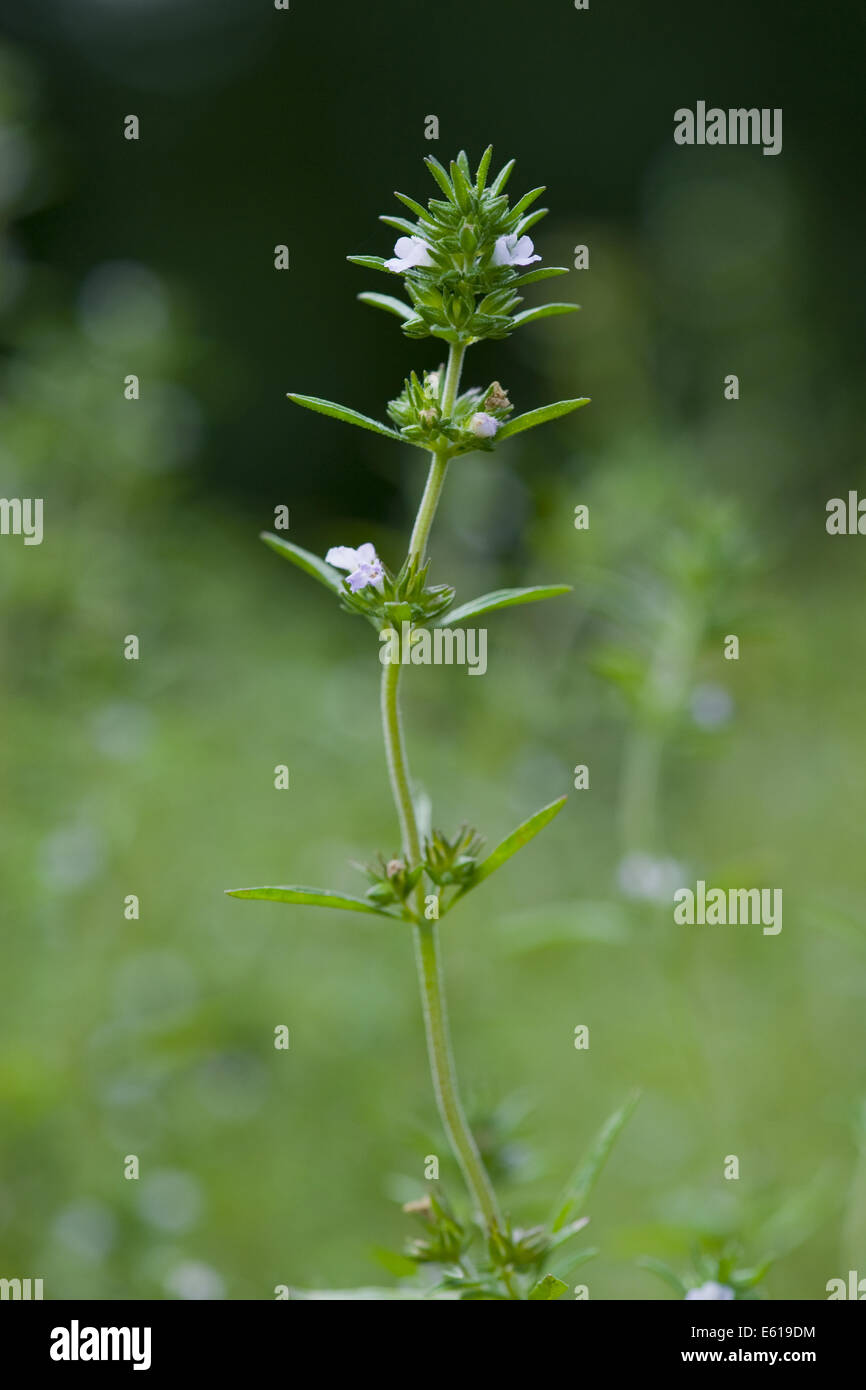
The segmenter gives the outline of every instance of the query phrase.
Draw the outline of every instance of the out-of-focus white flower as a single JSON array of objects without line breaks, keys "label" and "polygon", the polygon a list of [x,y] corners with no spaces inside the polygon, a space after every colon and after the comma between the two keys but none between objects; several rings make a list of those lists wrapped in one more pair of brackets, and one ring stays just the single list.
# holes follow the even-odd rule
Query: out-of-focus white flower
[{"label": "out-of-focus white flower", "polygon": [[695,687],[691,699],[691,712],[693,720],[698,727],[708,730],[713,730],[721,727],[732,718],[734,703],[732,697],[724,687],[714,684],[705,684]]},{"label": "out-of-focus white flower", "polygon": [[415,236],[403,236],[396,241],[394,249],[394,257],[385,262],[386,269],[399,273],[403,273],[411,268],[431,266],[433,263],[429,252],[429,248],[422,238]]},{"label": "out-of-focus white flower", "polygon": [[352,593],[371,585],[381,593],[384,587],[384,568],[376,553],[373,543],[365,543],[356,549],[344,546],[332,547],[326,554],[326,562],[340,569],[348,571],[348,582]]},{"label": "out-of-focus white flower", "polygon": [[713,1281],[709,1281],[700,1287],[691,1289],[685,1295],[685,1300],[733,1300],[735,1296],[733,1288]]},{"label": "out-of-focus white flower", "polygon": [[541,260],[541,255],[534,254],[534,243],[528,235],[519,236],[515,234],[501,236],[496,240],[493,256],[493,264],[500,266],[521,266],[528,265]]},{"label": "out-of-focus white flower", "polygon": [[477,437],[487,439],[495,436],[500,426],[500,422],[486,412],[476,412],[468,422],[468,427]]},{"label": "out-of-focus white flower", "polygon": [[202,1262],[189,1261],[178,1264],[164,1280],[164,1286],[169,1293],[182,1300],[189,1301],[222,1301],[225,1296],[225,1286],[221,1275],[215,1270]]},{"label": "out-of-focus white flower", "polygon": [[670,901],[672,895],[683,882],[684,870],[675,860],[668,858],[659,858],[645,852],[637,851],[624,856],[617,868],[617,880],[620,891],[628,898],[661,903]]}]

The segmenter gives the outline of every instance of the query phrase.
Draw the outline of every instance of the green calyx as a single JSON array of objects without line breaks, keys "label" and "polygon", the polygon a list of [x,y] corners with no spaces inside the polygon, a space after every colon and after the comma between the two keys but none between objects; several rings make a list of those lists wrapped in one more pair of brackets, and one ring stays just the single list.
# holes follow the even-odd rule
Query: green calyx
[{"label": "green calyx", "polygon": [[380,853],[374,863],[368,866],[357,865],[367,877],[371,885],[366,894],[368,899],[379,907],[384,907],[404,903],[416,886],[423,871],[423,864],[410,869],[403,859],[395,854],[389,861]]},{"label": "green calyx", "polygon": [[449,840],[441,831],[434,831],[424,847],[424,866],[431,880],[440,887],[452,886],[467,887],[475,876],[485,840],[472,827],[462,825],[453,840]]},{"label": "green calyx", "polygon": [[395,576],[385,568],[382,591],[368,586],[353,593],[345,582],[340,593],[342,605],[346,610],[367,617],[379,628],[399,626],[404,622],[425,624],[442,615],[453,603],[455,591],[451,585],[427,585],[429,562],[421,564],[416,557],[408,557]]}]

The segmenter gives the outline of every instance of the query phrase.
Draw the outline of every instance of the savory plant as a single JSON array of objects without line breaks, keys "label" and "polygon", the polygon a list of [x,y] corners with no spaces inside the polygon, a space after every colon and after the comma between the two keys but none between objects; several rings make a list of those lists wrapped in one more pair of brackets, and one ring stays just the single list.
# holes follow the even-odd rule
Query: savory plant
[{"label": "savory plant", "polygon": [[[563,807],[565,796],[538,810],[487,854],[478,831],[465,825],[450,834],[423,830],[413,797],[399,702],[400,673],[417,658],[437,628],[465,624],[497,610],[567,593],[568,584],[497,590],[454,608],[454,588],[429,582],[429,538],[451,460],[475,450],[493,451],[512,436],[585,406],[587,397],[564,400],[515,415],[507,392],[497,381],[460,390],[466,349],[485,339],[501,339],[537,320],[579,308],[567,302],[520,310],[522,287],[568,272],[563,267],[541,267],[529,232],[547,210],[531,210],[544,188],[536,188],[511,205],[505,192],[514,161],[488,181],[493,149],[487,148],[474,175],[463,151],[447,170],[434,158],[425,161],[442,194],[425,206],[401,194],[396,195],[416,220],[387,216],[380,219],[400,233],[391,258],[352,256],[351,262],[403,281],[406,299],[369,291],[360,300],[397,317],[408,339],[435,338],[449,347],[445,365],[410,375],[387,409],[390,426],[324,399],[290,393],[292,402],[430,454],[429,471],[404,561],[392,571],[371,544],[334,546],[321,558],[272,533],[262,536],[268,545],[329,588],[346,609],[367,619],[380,637],[382,727],[390,782],[401,833],[400,853],[379,857],[366,871],[369,885],[364,896],[294,885],[231,890],[233,896],[375,914],[412,926],[433,1086],[444,1130],[464,1177],[472,1206],[469,1221],[459,1221],[438,1190],[408,1208],[422,1223],[423,1235],[408,1248],[406,1273],[426,1264],[440,1267],[433,1295],[473,1299],[558,1299],[567,1289],[562,1279],[544,1270],[554,1253],[585,1225],[581,1206],[634,1102],[633,1097],[611,1118],[555,1208],[548,1226],[517,1230],[504,1215],[462,1106],[449,1036],[438,923],[534,837]],[[481,1237],[481,1258],[468,1250]]]}]

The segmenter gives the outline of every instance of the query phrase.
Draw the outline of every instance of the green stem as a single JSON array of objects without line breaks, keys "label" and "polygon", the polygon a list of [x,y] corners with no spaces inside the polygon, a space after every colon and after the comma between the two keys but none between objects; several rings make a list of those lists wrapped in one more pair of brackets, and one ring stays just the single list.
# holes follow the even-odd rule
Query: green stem
[{"label": "green stem", "polygon": [[[432,451],[431,463],[424,491],[413,529],[409,549],[410,557],[416,557],[419,562],[423,559],[433,521],[435,516],[448,468],[449,458],[446,452]],[[451,345],[441,400],[442,416],[450,417],[457,395],[466,347]]]},{"label": "green stem", "polygon": [[[416,961],[420,985],[429,1062],[438,1109],[447,1136],[461,1169],[468,1188],[488,1227],[502,1226],[494,1191],[462,1107],[451,1046],[441,966],[437,922],[423,920],[425,901],[423,884],[419,883],[417,891],[417,921],[414,927]],[[400,822],[404,853],[409,865],[417,865],[421,859],[420,837],[410,790],[408,767],[398,697],[401,666],[395,662],[383,666],[381,685],[381,708],[383,732],[391,787]]]}]

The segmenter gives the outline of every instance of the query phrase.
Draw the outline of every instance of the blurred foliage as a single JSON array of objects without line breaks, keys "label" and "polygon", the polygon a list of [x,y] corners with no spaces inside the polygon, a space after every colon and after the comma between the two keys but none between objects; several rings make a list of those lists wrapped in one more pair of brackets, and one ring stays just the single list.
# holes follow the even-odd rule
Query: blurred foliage
[{"label": "blurred foliage", "polygon": [[[484,589],[567,577],[576,595],[491,618],[488,679],[426,668],[407,688],[416,777],[432,793],[435,824],[476,824],[491,844],[589,765],[591,786],[443,932],[455,1045],[483,1145],[516,1225],[543,1221],[565,1177],[624,1091],[645,1092],[590,1203],[591,1297],[657,1297],[640,1258],[686,1272],[694,1250],[777,1257],[764,1283],[771,1298],[811,1298],[866,1257],[864,1151],[863,719],[862,559],[855,542],[825,536],[824,501],[863,482],[857,398],[863,349],[862,213],[856,206],[858,48],[844,12],[773,4],[743,50],[732,11],[721,34],[685,6],[659,28],[655,6],[592,10],[594,43],[577,43],[570,6],[515,44],[507,7],[458,15],[479,58],[471,84],[443,57],[451,0],[430,40],[429,87],[406,69],[404,9],[328,21],[328,63],[309,62],[322,37],[314,7],[252,17],[239,0],[126,7],[74,0],[37,34],[26,6],[8,19],[20,42],[3,50],[0,458],[4,494],[45,497],[44,545],[3,537],[2,826],[5,913],[0,1062],[0,1264],[5,1275],[44,1277],[48,1297],[270,1297],[276,1284],[343,1289],[380,1281],[375,1252],[404,1242],[402,1203],[424,1196],[424,1156],[439,1153],[448,1192],[458,1183],[433,1115],[409,941],[401,927],[275,905],[255,913],[222,896],[233,881],[354,881],[350,863],[394,848],[369,634],[256,541],[278,503],[292,506],[292,538],[315,551],[372,538],[389,564],[400,563],[405,515],[421,484],[417,461],[286,406],[286,390],[322,389],[378,416],[410,368],[436,367],[352,300],[364,286],[344,254],[391,249],[373,217],[389,188],[416,185],[424,110],[442,108],[443,134],[477,155],[489,139],[517,152],[525,180],[547,179],[554,216],[537,244],[549,264],[588,243],[592,269],[569,280],[584,313],[480,350],[521,411],[554,396],[591,395],[579,417],[456,464],[434,538],[433,579],[455,583],[458,603]],[[785,154],[768,161],[749,150],[675,151],[668,134],[701,44],[704,91],[750,87],[765,105],[785,104]],[[786,893],[782,935],[677,930],[658,900],[671,864],[718,883],[777,883]],[[140,111],[147,138],[131,147],[118,134],[126,111]],[[286,240],[294,270],[275,283],[271,247]],[[740,662],[721,661],[721,631],[741,634]],[[812,63],[810,16],[835,60]],[[723,400],[723,376],[740,373],[741,400]],[[291,766],[291,792],[273,790],[275,764]],[[726,1153],[741,1157],[740,1182],[722,1180]],[[125,634],[141,637],[141,660],[122,660]],[[498,79],[506,59],[531,99]],[[141,401],[122,397],[130,371],[142,378]],[[126,1155],[140,1156],[140,1181],[123,1180]],[[124,898],[140,894],[141,920],[124,919]],[[575,505],[590,506],[590,530],[574,531]],[[809,80],[809,113],[786,100]],[[289,1052],[272,1047],[277,1025],[291,1028]],[[640,814],[625,814],[637,765]],[[590,1026],[589,1051],[572,1046],[576,1025]]]}]

